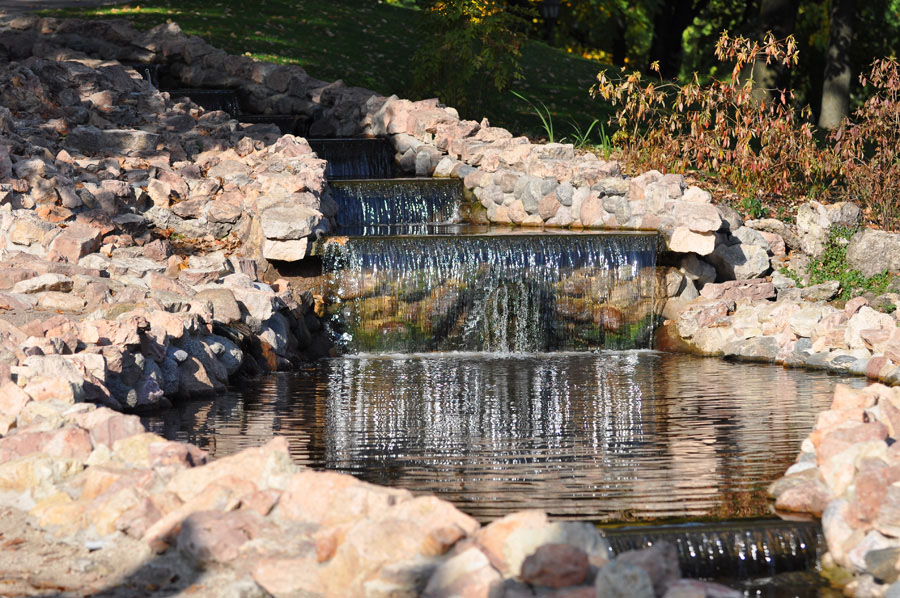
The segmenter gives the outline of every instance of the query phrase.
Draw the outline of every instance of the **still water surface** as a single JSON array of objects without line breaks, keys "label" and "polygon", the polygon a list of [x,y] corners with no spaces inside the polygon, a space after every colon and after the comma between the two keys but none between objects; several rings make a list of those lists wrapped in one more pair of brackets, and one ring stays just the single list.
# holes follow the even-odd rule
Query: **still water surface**
[{"label": "still water surface", "polygon": [[755,517],[770,513],[764,487],[789,467],[818,412],[828,407],[836,382],[864,385],[863,379],[844,379],[823,373],[647,351],[537,354],[510,356],[487,354],[358,355],[322,361],[295,373],[271,375],[235,389],[211,401],[190,402],[168,412],[144,419],[150,429],[169,438],[194,442],[219,457],[262,443],[275,434],[287,436],[295,460],[305,465],[350,473],[368,481],[436,494],[481,520],[490,520],[520,508],[540,508],[557,517],[610,521]]}]

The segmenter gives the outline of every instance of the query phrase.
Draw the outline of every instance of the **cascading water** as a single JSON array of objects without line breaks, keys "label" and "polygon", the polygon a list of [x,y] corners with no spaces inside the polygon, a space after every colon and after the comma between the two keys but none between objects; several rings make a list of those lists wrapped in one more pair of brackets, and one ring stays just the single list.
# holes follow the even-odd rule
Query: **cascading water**
[{"label": "cascading water", "polygon": [[454,222],[458,220],[460,207],[463,201],[463,183],[457,179],[405,179],[375,180],[362,180],[331,181],[329,185],[334,199],[338,206],[337,222],[340,234],[396,234],[397,230],[384,228],[393,225],[405,225],[413,230],[433,224]]},{"label": "cascading water", "polygon": [[690,524],[665,526],[647,526],[606,530],[606,535],[614,555],[625,551],[644,548],[664,539],[677,547],[682,574],[689,577],[711,577],[737,579],[766,577],[787,572],[808,570],[816,566],[820,548],[824,543],[818,522],[758,521]]},{"label": "cascading water", "polygon": [[518,234],[409,237],[359,237],[326,243],[322,254],[331,310],[330,326],[335,340],[347,352],[487,351],[507,353],[573,350],[649,348],[659,306],[655,277],[656,235],[643,234],[524,235]]},{"label": "cascading water", "polygon": [[308,139],[309,144],[319,157],[327,161],[326,177],[330,180],[341,179],[386,179],[392,177],[392,169],[394,152],[389,140],[378,138],[362,138],[358,139]]},{"label": "cascading water", "polygon": [[209,111],[221,110],[228,113],[232,116],[237,116],[241,114],[240,106],[237,95],[233,90],[221,89],[195,89],[180,88],[176,89],[165,89],[173,100],[182,97],[187,97],[196,104]]}]

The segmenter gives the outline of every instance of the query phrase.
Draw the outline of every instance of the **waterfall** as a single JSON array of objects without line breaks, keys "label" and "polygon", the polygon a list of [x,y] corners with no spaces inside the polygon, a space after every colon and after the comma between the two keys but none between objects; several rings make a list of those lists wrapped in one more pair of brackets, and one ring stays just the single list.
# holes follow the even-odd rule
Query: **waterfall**
[{"label": "waterfall", "polygon": [[404,237],[353,237],[326,243],[322,252],[330,314],[329,326],[336,343],[348,352],[484,351],[510,353],[612,348],[621,349],[649,347],[659,307],[656,296],[655,263],[657,236],[650,234],[607,233],[558,235],[516,234]]},{"label": "waterfall", "polygon": [[173,100],[182,97],[189,97],[191,101],[209,111],[221,110],[226,112],[235,117],[241,114],[241,110],[236,92],[232,90],[220,89],[188,89],[180,88],[178,89],[162,89],[168,93]]},{"label": "waterfall", "polygon": [[332,196],[338,205],[337,223],[342,232],[354,234],[365,233],[386,225],[408,225],[419,226],[426,224],[456,222],[463,199],[462,181],[455,179],[402,179],[374,180],[330,181]]},{"label": "waterfall", "polygon": [[627,528],[606,530],[607,538],[614,554],[649,546],[663,539],[676,546],[683,575],[689,577],[744,579],[812,569],[817,563],[819,547],[824,545],[819,524],[815,522],[805,522],[774,520],[757,521],[744,521]]},{"label": "waterfall", "polygon": [[340,179],[384,179],[392,177],[392,169],[394,152],[392,146],[386,139],[374,138],[360,138],[358,139],[309,139],[309,144],[320,158],[327,160],[326,176],[329,180]]}]

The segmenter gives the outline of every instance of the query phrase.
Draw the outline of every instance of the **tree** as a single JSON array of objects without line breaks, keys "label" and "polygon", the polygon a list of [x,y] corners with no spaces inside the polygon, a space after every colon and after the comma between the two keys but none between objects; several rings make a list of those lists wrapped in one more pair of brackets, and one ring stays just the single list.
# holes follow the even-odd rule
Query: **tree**
[{"label": "tree", "polygon": [[683,35],[688,26],[693,22],[695,17],[707,6],[709,0],[678,0],[670,2],[661,2],[657,5],[653,20],[653,37],[650,52],[650,61],[658,62],[658,69],[661,76],[666,79],[673,79],[679,76],[683,57]]},{"label": "tree", "polygon": [[833,0],[829,37],[819,119],[819,128],[831,130],[835,129],[849,113],[851,76],[851,45],[855,12],[855,0]]},{"label": "tree", "polygon": [[[758,17],[753,35],[754,39],[762,39],[765,34],[771,32],[778,39],[783,39],[795,33],[796,18],[800,2],[796,0],[761,0]],[[754,67],[755,89],[775,90],[787,89],[791,87],[789,78],[789,70],[785,65],[775,62],[767,63],[763,62]]]}]

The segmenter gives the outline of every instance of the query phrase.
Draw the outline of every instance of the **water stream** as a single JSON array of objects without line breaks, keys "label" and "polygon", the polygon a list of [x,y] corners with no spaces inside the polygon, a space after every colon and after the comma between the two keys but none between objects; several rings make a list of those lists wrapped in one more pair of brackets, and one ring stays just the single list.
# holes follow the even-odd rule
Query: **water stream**
[{"label": "water stream", "polygon": [[[170,438],[194,442],[219,457],[261,443],[276,433],[288,437],[293,458],[303,465],[349,473],[367,481],[438,495],[484,522],[525,507],[543,509],[556,518],[611,522],[655,522],[659,523],[729,521],[721,524],[695,523],[687,528],[650,526],[609,532],[617,550],[643,545],[654,537],[668,537],[680,547],[687,572],[708,576],[766,575],[805,568],[816,559],[815,527],[787,522],[757,522],[755,518],[773,516],[764,488],[791,464],[817,413],[829,405],[836,381],[862,385],[862,379],[649,351],[604,351],[595,353],[505,354],[473,353],[358,355],[325,360],[293,373],[272,375],[210,401],[191,402],[145,420],[151,430]],[[763,592],[760,596],[790,596]]]}]

